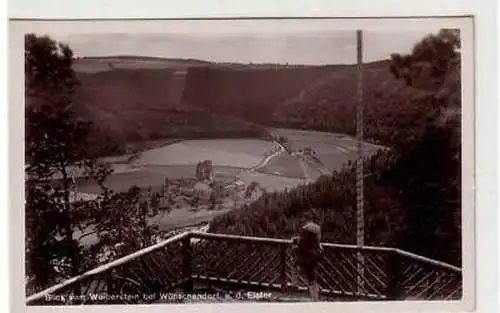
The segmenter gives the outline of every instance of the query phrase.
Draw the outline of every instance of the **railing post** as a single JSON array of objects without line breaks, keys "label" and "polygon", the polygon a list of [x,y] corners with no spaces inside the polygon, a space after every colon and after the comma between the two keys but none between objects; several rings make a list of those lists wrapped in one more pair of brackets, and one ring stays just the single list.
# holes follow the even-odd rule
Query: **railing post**
[{"label": "railing post", "polygon": [[[71,290],[71,294],[75,295],[77,296],[82,294],[81,288],[81,284],[80,282],[76,282],[74,286]],[[67,304],[71,304],[73,303],[69,303]]]},{"label": "railing post", "polygon": [[282,290],[285,291],[288,289],[287,278],[287,251],[288,245],[286,244],[282,244],[280,245],[281,269],[280,276],[282,284]]},{"label": "railing post", "polygon": [[387,266],[389,280],[387,294],[387,300],[401,300],[402,292],[401,287],[402,287],[401,283],[403,278],[402,275],[402,259],[398,252],[393,251],[389,254]]},{"label": "railing post", "polygon": [[[115,295],[117,294],[119,290],[119,286],[117,286],[117,281],[114,280],[113,277],[117,270],[113,269],[108,270],[105,275],[106,286],[106,290],[108,295]],[[111,300],[110,303],[106,303],[108,304],[112,304],[119,303],[119,302],[115,300],[116,301]]]},{"label": "railing post", "polygon": [[192,267],[192,254],[191,235],[189,234],[182,240],[183,252],[183,276],[186,280],[186,281],[183,286],[185,288],[183,288],[185,293],[192,293],[193,291]]}]

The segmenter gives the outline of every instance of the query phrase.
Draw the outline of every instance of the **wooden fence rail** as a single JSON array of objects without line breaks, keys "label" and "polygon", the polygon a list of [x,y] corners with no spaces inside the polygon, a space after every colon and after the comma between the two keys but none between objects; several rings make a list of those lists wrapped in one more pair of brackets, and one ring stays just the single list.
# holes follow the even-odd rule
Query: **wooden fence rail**
[{"label": "wooden fence rail", "polygon": [[[196,284],[221,285],[228,289],[265,290],[278,290],[282,292],[295,292],[307,289],[307,283],[297,272],[293,263],[291,240],[251,237],[195,232],[186,232],[97,268],[69,280],[28,297],[26,301],[27,305],[150,303],[158,300],[158,294],[173,292],[196,293]],[[317,277],[322,294],[331,298],[347,300],[399,300],[406,299],[429,300],[453,300],[461,298],[462,288],[461,269],[450,265],[393,248],[360,246],[323,243],[324,255],[318,267]],[[357,288],[358,251],[364,255],[362,282],[363,290]]]}]

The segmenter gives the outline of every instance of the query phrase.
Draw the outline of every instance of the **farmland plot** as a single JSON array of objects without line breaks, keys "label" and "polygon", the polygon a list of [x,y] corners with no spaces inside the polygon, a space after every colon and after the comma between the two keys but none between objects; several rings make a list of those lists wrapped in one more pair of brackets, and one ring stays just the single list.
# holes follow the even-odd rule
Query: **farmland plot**
[{"label": "farmland plot", "polygon": [[273,148],[274,143],[261,140],[245,139],[240,140],[234,139],[218,139],[216,140],[190,140],[184,141],[156,149],[154,149],[144,152],[138,162],[144,165],[183,165],[196,164],[201,161],[207,160],[211,160],[214,166],[229,166],[241,168],[250,168],[258,164],[266,153]]},{"label": "farmland plot", "polygon": [[[274,143],[261,140],[245,139],[218,139],[214,140],[189,140],[177,142],[161,147],[148,150],[142,153],[138,160],[131,164],[124,163],[124,158],[116,157],[108,158],[115,173],[106,179],[106,185],[117,192],[124,191],[134,185],[141,187],[153,187],[162,185],[166,179],[194,178],[196,173],[196,164],[201,161],[211,160],[214,167],[214,178],[219,179],[225,179],[229,177],[237,177],[241,172],[258,164],[275,145]],[[101,190],[93,181],[78,179],[78,187],[80,192],[97,193]]]},{"label": "farmland plot", "polygon": [[[131,172],[116,173],[108,177],[105,183],[107,187],[117,192],[122,192],[127,190],[132,186],[136,186],[144,188],[149,186],[153,187],[160,186],[164,183],[167,176],[170,179],[191,178],[195,178],[196,169],[196,165],[187,165],[183,166],[146,167],[141,168]],[[89,193],[100,193],[100,187],[91,180],[80,180],[78,183],[78,187],[79,191]]]},{"label": "farmland plot", "polygon": [[[273,129],[272,133],[276,135],[286,137],[290,143],[295,152],[302,151],[307,148],[311,148],[314,152],[315,160],[309,158],[308,164],[313,167],[317,168],[321,171],[339,170],[349,161],[355,161],[358,156],[357,140],[350,136],[342,134],[314,131],[286,129]],[[384,147],[364,142],[363,145],[363,152],[365,156],[369,156]]]},{"label": "farmland plot", "polygon": [[287,177],[275,175],[271,175],[255,171],[256,172],[243,172],[239,175],[239,179],[244,182],[248,185],[252,182],[257,182],[261,187],[270,192],[277,191],[281,191],[285,189],[292,189],[305,182],[302,178],[297,178]]},{"label": "farmland plot", "polygon": [[256,170],[262,173],[281,176],[301,179],[305,178],[305,174],[303,169],[300,165],[297,159],[287,153],[282,153],[279,155],[274,157],[264,166]]}]

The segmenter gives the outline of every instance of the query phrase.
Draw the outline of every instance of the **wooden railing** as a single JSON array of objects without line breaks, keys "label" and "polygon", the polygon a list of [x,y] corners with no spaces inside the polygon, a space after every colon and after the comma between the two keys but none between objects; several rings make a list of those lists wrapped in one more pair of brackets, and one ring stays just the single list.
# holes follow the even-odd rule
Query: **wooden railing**
[{"label": "wooden railing", "polygon": [[[274,290],[281,293],[292,293],[307,290],[307,283],[297,272],[293,264],[291,240],[249,237],[195,232],[186,232],[97,268],[27,298],[27,305],[84,304],[141,303],[157,302],[163,293],[196,293],[199,285],[236,290]],[[461,269],[450,265],[393,248],[346,245],[323,243],[323,257],[318,267],[317,275],[322,295],[329,300],[396,300],[405,299],[428,300],[441,300],[460,299],[462,291]],[[358,277],[356,255],[360,252],[364,258],[363,277]],[[361,279],[363,288],[357,285]]]}]

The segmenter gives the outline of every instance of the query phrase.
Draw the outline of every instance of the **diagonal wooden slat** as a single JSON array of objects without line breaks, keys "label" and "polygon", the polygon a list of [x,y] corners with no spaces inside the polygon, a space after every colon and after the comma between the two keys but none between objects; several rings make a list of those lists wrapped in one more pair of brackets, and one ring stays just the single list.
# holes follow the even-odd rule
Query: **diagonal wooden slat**
[{"label": "diagonal wooden slat", "polygon": [[[348,269],[344,264],[340,258],[339,259],[340,262],[337,262],[338,266],[334,266],[330,263],[331,264],[327,263],[329,262],[328,259],[325,259],[325,262],[330,265],[332,269],[333,268],[341,268],[339,269],[343,271],[344,275],[345,273],[348,277],[349,275],[349,281],[352,281],[354,285],[356,278],[354,274],[353,273],[355,272],[355,268],[353,265],[351,269]],[[351,291],[355,292],[355,287],[353,284],[353,290]],[[344,258],[341,254],[342,258]]]},{"label": "diagonal wooden slat", "polygon": [[253,272],[260,266],[261,266],[260,262],[256,261],[254,260],[256,259],[252,259],[252,263],[251,264],[243,274],[241,275],[243,279],[248,280],[249,280],[248,275],[249,275]]},{"label": "diagonal wooden slat", "polygon": [[355,252],[353,250],[351,254],[350,252],[349,254],[343,251],[338,252],[338,254],[340,257],[340,259],[344,261],[346,268],[349,267],[350,269],[349,273],[350,272],[354,272],[353,273],[357,272],[357,260],[355,256]]},{"label": "diagonal wooden slat", "polygon": [[[354,292],[356,288],[355,285],[355,281],[351,279],[352,280],[347,279],[341,271],[336,267],[330,263],[328,259],[324,259],[322,263],[324,263],[327,267],[328,265],[328,270],[330,271],[330,275],[328,276],[336,277],[340,278],[345,285],[347,286],[347,290]],[[328,275],[328,272],[324,273]]]},{"label": "diagonal wooden slat", "polygon": [[458,297],[461,297],[462,287],[463,286],[459,285],[447,295],[444,299],[444,300],[448,300],[455,299]]},{"label": "diagonal wooden slat", "polygon": [[388,264],[388,259],[389,255],[386,251],[385,253],[370,253],[370,254],[376,261],[375,263],[379,265],[380,274],[384,276],[384,279],[387,279],[388,274],[384,269],[387,264]]},{"label": "diagonal wooden slat", "polygon": [[91,293],[89,292],[94,283],[95,279],[95,277],[92,277],[92,278],[84,282],[81,286],[81,290],[80,294],[85,295]]},{"label": "diagonal wooden slat", "polygon": [[[234,256],[239,254],[232,249],[228,249],[226,252],[226,257],[219,260],[218,261],[213,269],[214,274],[215,273],[219,273],[223,272],[224,276],[228,275],[227,274],[227,268],[233,266],[235,261],[236,261],[234,257]],[[227,256],[231,254],[231,257]]]},{"label": "diagonal wooden slat", "polygon": [[265,260],[261,266],[262,267],[262,271],[258,271],[253,275],[251,277],[255,278],[260,276],[259,282],[261,283],[272,278],[272,277],[279,278],[280,272],[280,254],[278,253],[270,253],[269,257]]},{"label": "diagonal wooden slat", "polygon": [[[278,262],[272,262],[270,265],[270,270],[266,272],[269,273],[260,280],[262,281],[266,281],[271,285],[273,284],[280,279],[280,271],[281,264]],[[279,260],[279,256],[274,259],[275,260]],[[282,282],[278,283],[281,284],[281,283]]]},{"label": "diagonal wooden slat", "polygon": [[204,256],[199,259],[196,264],[201,264],[201,266],[199,270],[204,274],[210,276],[216,275],[216,273],[214,269],[221,261],[222,260],[228,256],[220,254],[216,254],[212,256]]},{"label": "diagonal wooden slat", "polygon": [[[214,267],[213,271],[217,274],[222,273],[227,275],[227,272],[231,270],[229,269],[228,271],[228,267],[233,266],[235,261],[236,261],[234,257],[230,257],[232,258],[227,259],[229,258],[219,260],[219,263]],[[232,249],[228,249],[227,253],[226,254],[228,253],[232,255],[239,255],[243,254],[244,255],[243,253],[239,253],[235,251]]]},{"label": "diagonal wooden slat", "polygon": [[[387,275],[385,271],[383,270],[379,264],[384,264],[385,262],[375,255],[371,253],[366,256],[365,259],[366,263],[367,261],[367,266],[369,266],[373,268],[376,273],[373,273],[382,281],[387,279]],[[378,265],[377,263],[374,259],[378,259]]]},{"label": "diagonal wooden slat", "polygon": [[[371,281],[367,279],[366,275],[365,275],[361,277],[360,278],[365,285],[365,287],[368,286],[374,294],[381,296],[384,293],[378,288],[374,287],[376,286]],[[348,266],[352,268],[352,272],[356,272],[358,267],[357,265],[357,261],[352,262],[350,261],[348,256],[345,256],[346,252],[340,252],[338,255],[343,259]],[[353,275],[349,275],[352,277],[352,281],[357,281],[354,279],[358,279],[358,277],[355,278]],[[346,273],[352,274],[351,273],[351,272],[347,270]],[[367,272],[365,267],[365,273]],[[369,289],[368,292],[370,291]]]},{"label": "diagonal wooden slat", "polygon": [[349,290],[344,289],[342,285],[331,275],[328,275],[328,271],[325,269],[323,264],[319,264],[319,269],[325,274],[323,275],[319,275],[318,280],[321,282],[319,283],[324,282],[324,284],[328,289],[333,290],[339,290],[342,292],[346,292]]},{"label": "diagonal wooden slat", "polygon": [[370,258],[365,258],[365,274],[369,274],[369,275],[372,279],[370,280],[368,276],[367,279],[369,280],[374,282],[372,283],[379,285],[384,291],[387,286],[385,282],[383,282],[381,278],[373,271],[368,267],[370,262]]},{"label": "diagonal wooden slat", "polygon": [[406,294],[407,296],[412,295],[412,292],[422,286],[423,282],[428,281],[429,278],[434,274],[432,270],[431,272],[426,273],[423,278],[422,278],[411,286],[406,290]]},{"label": "diagonal wooden slat", "polygon": [[89,285],[89,287],[86,293],[84,294],[88,294],[95,293],[99,292],[99,288],[104,282],[104,280],[99,278],[92,280]]},{"label": "diagonal wooden slat", "polygon": [[401,268],[404,268],[402,275],[403,277],[408,276],[415,272],[417,270],[422,268],[418,266],[414,263],[407,264],[409,263],[407,262],[402,261],[400,265]]},{"label": "diagonal wooden slat", "polygon": [[[217,283],[246,285],[254,290],[283,287],[283,283],[295,286],[303,291],[307,290],[307,281],[301,273],[297,273],[289,241],[277,239],[244,237],[231,235],[207,234],[194,233],[185,238],[199,238],[192,246],[188,258],[184,258],[189,251],[184,249],[181,240],[184,235],[132,254],[79,277],[78,284],[64,283],[49,292],[69,293],[78,288],[79,292],[110,292],[107,285],[110,281],[125,292],[148,292],[148,290],[169,290],[191,278]],[[404,298],[437,300],[441,299],[455,299],[461,296],[462,269],[396,249],[334,244],[325,244],[323,257],[318,264],[317,278],[323,293],[355,299],[360,296],[356,289],[358,263],[356,256],[358,251],[365,257],[363,281],[366,294],[360,295],[367,299],[381,299],[387,296],[392,299]],[[43,303],[38,294],[33,299]],[[397,260],[389,256],[397,253]],[[83,302],[75,299],[74,304]],[[393,259],[400,263],[388,262]]]},{"label": "diagonal wooden slat", "polygon": [[436,285],[436,281],[435,280],[425,285],[419,292],[418,291],[414,297],[421,299],[419,298],[431,300],[426,294],[433,289]]},{"label": "diagonal wooden slat", "polygon": [[446,290],[450,285],[451,284],[455,282],[455,279],[451,277],[448,277],[440,281],[440,283],[433,287],[436,287],[427,297],[428,300],[440,299],[439,295],[444,294],[446,294]]},{"label": "diagonal wooden slat", "polygon": [[[376,295],[381,296],[383,295],[383,291],[380,290],[375,287],[371,281],[366,278],[366,275],[362,276],[361,277],[361,281],[365,284],[365,290],[367,286],[368,287],[371,289],[372,293]],[[370,290],[366,290],[368,294],[369,292],[370,294]],[[365,273],[367,272],[366,270]]]},{"label": "diagonal wooden slat", "polygon": [[233,254],[233,252],[229,247],[228,243],[224,241],[223,246],[222,245],[218,248],[222,250],[215,249],[206,251],[206,252],[211,251],[217,251],[219,252],[209,257],[205,255],[203,259],[207,262],[205,269],[212,273],[216,273],[216,271],[212,269],[217,267],[221,263],[228,258]]},{"label": "diagonal wooden slat", "polygon": [[245,279],[250,272],[254,270],[258,263],[255,262],[255,259],[258,254],[258,250],[254,249],[252,249],[252,251],[246,259],[240,264],[240,269],[239,267],[238,271],[240,275],[240,280],[241,280]]},{"label": "diagonal wooden slat", "polygon": [[[254,280],[254,278],[259,276],[260,274],[266,270],[266,267],[265,266],[261,266],[261,268],[252,275],[250,277],[248,280],[250,281]],[[277,254],[276,256],[275,254],[275,259],[279,259],[279,254]],[[273,261],[275,261],[274,258]]]},{"label": "diagonal wooden slat", "polygon": [[414,272],[409,276],[407,276],[401,284],[402,286],[406,286],[418,276],[423,273],[423,268],[419,267],[420,268],[416,268]]},{"label": "diagonal wooden slat", "polygon": [[173,279],[176,275],[171,272],[172,268],[168,267],[170,266],[165,266],[165,264],[164,260],[160,260],[163,261],[162,263],[153,256],[144,256],[145,262],[151,269],[155,276],[154,275],[155,280],[159,281],[165,284],[166,283]]}]

